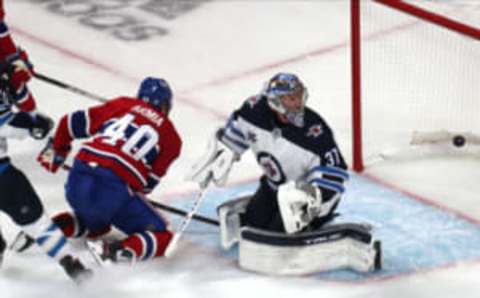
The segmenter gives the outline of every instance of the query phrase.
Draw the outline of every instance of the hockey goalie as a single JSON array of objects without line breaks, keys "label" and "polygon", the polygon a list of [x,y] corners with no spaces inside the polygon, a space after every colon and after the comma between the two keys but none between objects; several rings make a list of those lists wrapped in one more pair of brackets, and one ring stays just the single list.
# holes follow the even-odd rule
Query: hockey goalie
[{"label": "hockey goalie", "polygon": [[219,129],[211,140],[206,153],[193,168],[188,178],[199,183],[202,189],[212,182],[218,186],[224,185],[232,166],[247,149],[251,149],[264,173],[259,182],[259,187],[253,195],[224,203],[218,207],[220,222],[221,245],[225,249],[230,249],[234,244],[239,243],[239,266],[244,269],[267,274],[292,275],[313,273],[339,269],[350,269],[359,272],[369,272],[381,269],[381,242],[374,239],[369,228],[361,224],[334,224],[335,210],[345,190],[345,184],[349,177],[346,164],[333,136],[333,132],[323,118],[305,105],[308,95],[306,87],[294,73],[279,73],[270,79],[260,93],[247,99],[239,109],[234,111],[224,127]]}]

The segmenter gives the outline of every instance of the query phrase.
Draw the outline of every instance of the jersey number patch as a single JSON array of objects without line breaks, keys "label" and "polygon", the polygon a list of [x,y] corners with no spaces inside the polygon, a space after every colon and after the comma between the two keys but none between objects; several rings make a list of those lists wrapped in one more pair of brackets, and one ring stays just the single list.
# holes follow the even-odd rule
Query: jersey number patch
[{"label": "jersey number patch", "polygon": [[326,165],[331,166],[336,166],[340,164],[341,164],[340,153],[338,149],[336,148],[330,150],[325,153],[324,157],[326,161]]},{"label": "jersey number patch", "polygon": [[143,158],[158,144],[159,136],[155,129],[148,125],[137,125],[133,123],[135,116],[131,114],[128,114],[115,121],[108,126],[103,133],[103,137],[102,142],[115,146],[120,139],[125,141],[121,148],[122,152],[123,152],[130,156],[135,160],[139,160]]}]

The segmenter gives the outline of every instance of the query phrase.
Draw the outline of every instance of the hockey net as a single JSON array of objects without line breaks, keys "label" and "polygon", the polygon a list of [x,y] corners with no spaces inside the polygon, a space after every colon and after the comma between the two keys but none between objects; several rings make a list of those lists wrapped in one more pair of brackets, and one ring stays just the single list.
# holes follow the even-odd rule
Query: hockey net
[{"label": "hockey net", "polygon": [[378,160],[400,156],[435,154],[480,154],[480,1],[413,1],[383,0],[367,1],[351,0],[352,24],[352,76],[353,118],[353,166],[356,171],[362,171],[364,167]]}]

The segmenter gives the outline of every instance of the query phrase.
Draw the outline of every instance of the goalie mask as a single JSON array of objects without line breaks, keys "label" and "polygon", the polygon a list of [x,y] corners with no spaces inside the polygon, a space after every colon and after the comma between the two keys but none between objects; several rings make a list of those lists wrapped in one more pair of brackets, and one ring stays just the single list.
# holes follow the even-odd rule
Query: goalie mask
[{"label": "goalie mask", "polygon": [[162,110],[167,114],[171,110],[172,104],[172,92],[167,82],[163,79],[158,78],[146,77],[142,82],[139,89],[137,97],[143,101],[149,104],[156,109],[161,111],[164,106],[166,110]]},{"label": "goalie mask", "polygon": [[302,127],[304,124],[304,110],[308,94],[307,90],[303,84],[296,75],[288,73],[279,73],[270,79],[267,83],[262,93],[267,99],[270,108],[284,116],[288,122],[298,127]]}]

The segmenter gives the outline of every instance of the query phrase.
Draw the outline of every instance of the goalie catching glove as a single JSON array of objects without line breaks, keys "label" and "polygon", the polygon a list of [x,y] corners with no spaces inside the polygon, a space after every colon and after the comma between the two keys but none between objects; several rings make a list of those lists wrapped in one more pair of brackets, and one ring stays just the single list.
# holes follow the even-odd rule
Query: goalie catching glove
[{"label": "goalie catching glove", "polygon": [[323,202],[322,194],[320,189],[314,186],[307,184],[299,186],[293,181],[281,185],[278,189],[277,199],[284,227],[287,234],[291,234],[300,231],[304,228],[309,225],[314,218],[326,216],[330,213],[333,207],[339,199],[339,196],[335,196],[327,202]]},{"label": "goalie catching glove", "polygon": [[197,163],[192,168],[191,172],[187,175],[186,179],[192,181],[197,182],[202,189],[206,188],[212,180],[217,186],[223,186],[227,179],[232,166],[235,161],[239,160],[239,155],[228,147],[220,140],[223,133],[223,129],[218,129],[208,144],[207,151]]}]

